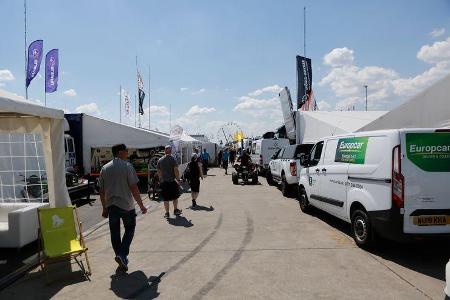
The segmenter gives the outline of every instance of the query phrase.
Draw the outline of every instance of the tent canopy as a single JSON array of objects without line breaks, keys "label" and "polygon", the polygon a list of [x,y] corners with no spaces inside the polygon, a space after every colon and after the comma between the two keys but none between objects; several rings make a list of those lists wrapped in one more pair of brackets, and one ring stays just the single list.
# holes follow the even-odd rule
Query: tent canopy
[{"label": "tent canopy", "polygon": [[64,139],[64,115],[63,111],[40,106],[24,101],[19,101],[4,97],[0,97],[0,132],[5,133],[36,133],[42,136],[47,178],[49,202],[51,206],[67,206],[70,202],[70,200],[65,183],[65,162]]},{"label": "tent canopy", "polygon": [[385,129],[416,128],[435,128],[450,127],[450,74],[427,89],[421,92],[406,102],[370,123],[360,129],[360,131],[378,130]]},{"label": "tent canopy", "polygon": [[298,144],[309,142],[315,142],[323,137],[354,132],[386,113],[385,111],[316,111],[298,111],[296,114],[296,139]]}]

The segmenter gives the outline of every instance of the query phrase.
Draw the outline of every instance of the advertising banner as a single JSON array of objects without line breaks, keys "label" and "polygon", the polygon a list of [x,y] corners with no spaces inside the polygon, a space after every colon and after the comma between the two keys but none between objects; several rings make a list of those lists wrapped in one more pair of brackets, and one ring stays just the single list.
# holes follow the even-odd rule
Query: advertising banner
[{"label": "advertising banner", "polygon": [[335,162],[339,162],[357,164],[364,164],[365,160],[366,148],[367,150],[368,137],[353,137],[351,138],[345,138],[339,139],[336,150],[335,158]]},{"label": "advertising banner", "polygon": [[310,96],[312,88],[312,69],[311,60],[312,59],[300,56],[296,56],[297,64],[297,109],[300,109],[306,102]]},{"label": "advertising banner", "polygon": [[137,74],[138,85],[138,89],[139,107],[139,114],[142,115],[144,114],[143,105],[144,99],[145,97],[144,86],[142,78],[139,72]]},{"label": "advertising banner", "polygon": [[56,91],[58,86],[58,67],[59,63],[58,54],[58,49],[54,49],[49,51],[46,55],[45,66],[45,92],[48,93],[52,93]]},{"label": "advertising banner", "polygon": [[293,111],[293,106],[289,89],[286,86],[279,94],[280,103],[284,121],[284,124],[286,128],[286,134],[289,139],[295,140],[295,119]]},{"label": "advertising banner", "polygon": [[43,40],[36,40],[29,45],[28,51],[27,68],[26,87],[28,87],[34,78],[39,72],[42,58],[43,44]]},{"label": "advertising banner", "polygon": [[430,172],[450,172],[450,133],[443,133],[406,133],[406,153],[408,159],[422,170]]}]

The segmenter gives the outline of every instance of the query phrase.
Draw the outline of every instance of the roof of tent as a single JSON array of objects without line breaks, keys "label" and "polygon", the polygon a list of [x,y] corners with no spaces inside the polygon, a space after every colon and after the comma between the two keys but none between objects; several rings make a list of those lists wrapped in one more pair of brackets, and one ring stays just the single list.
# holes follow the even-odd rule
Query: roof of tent
[{"label": "roof of tent", "polygon": [[330,111],[332,112],[324,111],[301,111],[297,113],[297,142],[301,143],[306,142],[314,142],[323,137],[347,133],[354,132],[386,113],[385,111]]},{"label": "roof of tent", "polygon": [[28,101],[24,101],[2,97],[0,95],[0,116],[31,116],[47,118],[62,119],[64,115],[63,111],[55,109],[45,107],[32,103]]},{"label": "roof of tent", "polygon": [[433,85],[396,108],[363,127],[359,130],[362,131],[387,129],[410,128],[427,128],[450,127],[450,74]]}]

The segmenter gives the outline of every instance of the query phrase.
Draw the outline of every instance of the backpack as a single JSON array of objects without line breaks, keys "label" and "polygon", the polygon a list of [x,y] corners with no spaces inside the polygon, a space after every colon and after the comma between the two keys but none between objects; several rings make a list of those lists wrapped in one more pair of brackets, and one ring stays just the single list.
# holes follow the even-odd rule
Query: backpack
[{"label": "backpack", "polygon": [[184,179],[190,179],[191,177],[191,163],[190,161],[187,165],[186,169],[184,171],[183,175]]}]

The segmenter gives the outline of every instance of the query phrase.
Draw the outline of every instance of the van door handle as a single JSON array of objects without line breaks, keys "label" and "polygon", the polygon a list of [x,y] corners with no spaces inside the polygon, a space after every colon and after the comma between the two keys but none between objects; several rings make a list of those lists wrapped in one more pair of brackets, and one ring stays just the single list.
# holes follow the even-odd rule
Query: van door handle
[{"label": "van door handle", "polygon": [[314,170],[317,172],[317,174],[320,170],[318,168]]},{"label": "van door handle", "polygon": [[325,167],[324,169],[323,167],[322,172],[326,172],[327,171]]}]

